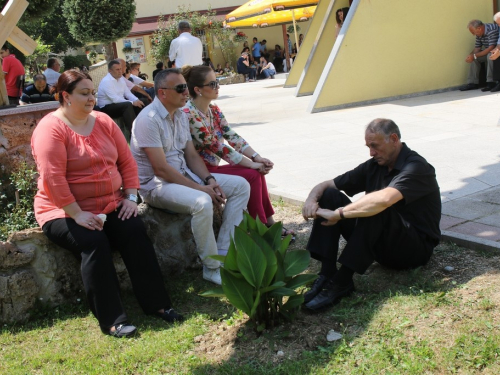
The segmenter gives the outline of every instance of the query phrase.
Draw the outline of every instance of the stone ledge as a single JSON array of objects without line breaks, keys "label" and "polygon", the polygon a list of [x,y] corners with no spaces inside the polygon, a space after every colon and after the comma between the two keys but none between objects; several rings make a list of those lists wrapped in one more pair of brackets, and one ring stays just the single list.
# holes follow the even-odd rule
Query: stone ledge
[{"label": "stone ledge", "polygon": [[[40,228],[32,228],[10,235],[7,242],[0,242],[0,322],[14,322],[26,320],[37,299],[53,305],[75,301],[77,297],[84,298],[79,261],[72,253],[56,245],[47,239]],[[171,213],[142,204],[139,207],[139,213],[145,224],[149,236],[153,243],[161,270],[165,278],[181,273],[186,269],[201,267],[190,225],[191,216]],[[132,289],[124,263],[116,250],[113,255],[118,278],[122,289]],[[220,225],[221,216],[216,213],[214,217],[215,226]]]}]

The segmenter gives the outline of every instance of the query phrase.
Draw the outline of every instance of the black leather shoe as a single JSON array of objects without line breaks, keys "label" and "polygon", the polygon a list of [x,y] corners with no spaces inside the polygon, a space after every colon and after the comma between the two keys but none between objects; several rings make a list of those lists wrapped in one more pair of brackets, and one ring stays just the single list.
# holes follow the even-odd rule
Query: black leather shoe
[{"label": "black leather shoe", "polygon": [[498,84],[491,89],[490,92],[496,92],[500,91],[500,83]]},{"label": "black leather shoe", "polygon": [[469,83],[459,88],[461,89],[458,90],[462,91],[466,91],[478,89],[478,84]]},{"label": "black leather shoe", "polygon": [[304,295],[304,304],[308,303],[309,302],[317,296],[323,289],[323,287],[328,280],[328,277],[320,274],[316,280],[314,282],[309,291],[307,291]]},{"label": "black leather shoe", "polygon": [[184,321],[184,317],[176,312],[173,308],[169,308],[171,309],[164,309],[164,312],[162,313],[157,312],[155,315],[170,323],[176,322],[180,322]]},{"label": "black leather shoe", "polygon": [[119,338],[130,337],[134,336],[137,332],[137,328],[134,326],[127,323],[122,323],[124,324],[118,324],[114,326],[114,332],[110,329],[108,332],[109,335],[115,337]]},{"label": "black leather shoe", "polygon": [[319,293],[315,298],[305,305],[306,308],[310,310],[315,311],[319,310],[325,307],[333,305],[339,302],[342,298],[347,296],[351,294],[354,290],[354,284],[352,280],[345,286],[340,286],[333,281],[334,280],[329,280],[324,287],[324,290]]},{"label": "black leather shoe", "polygon": [[482,88],[481,90],[482,92],[486,92],[492,90],[496,85],[496,83],[492,82],[487,82],[487,83],[486,87]]}]

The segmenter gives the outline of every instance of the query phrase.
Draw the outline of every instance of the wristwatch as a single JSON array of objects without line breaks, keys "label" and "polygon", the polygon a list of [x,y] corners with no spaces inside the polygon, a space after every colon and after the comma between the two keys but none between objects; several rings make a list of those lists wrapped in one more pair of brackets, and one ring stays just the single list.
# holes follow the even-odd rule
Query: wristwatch
[{"label": "wristwatch", "polygon": [[209,184],[209,180],[211,179],[215,179],[213,180],[216,181],[215,177],[211,175],[207,176],[204,180],[205,184],[207,185]]},{"label": "wristwatch", "polygon": [[255,158],[259,155],[256,151],[251,157],[251,160],[254,161],[255,161]]},{"label": "wristwatch", "polygon": [[137,195],[131,194],[125,194],[125,199],[129,200],[135,203],[139,202],[138,201],[138,199]]}]

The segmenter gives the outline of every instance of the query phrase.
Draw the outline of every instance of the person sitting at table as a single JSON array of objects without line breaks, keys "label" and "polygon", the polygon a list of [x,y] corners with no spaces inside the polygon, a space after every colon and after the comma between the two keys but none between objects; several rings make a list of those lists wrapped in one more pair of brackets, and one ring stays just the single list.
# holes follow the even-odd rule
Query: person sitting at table
[{"label": "person sitting at table", "polygon": [[237,72],[240,74],[244,74],[244,75],[248,74],[249,78],[248,82],[254,82],[256,77],[256,69],[251,67],[250,68],[249,58],[249,54],[243,50],[241,55],[237,62]]},{"label": "person sitting at table", "polygon": [[[184,66],[182,72],[188,87],[190,99],[183,110],[188,115],[193,144],[205,163],[209,172],[223,174],[236,175],[244,178],[250,183],[250,197],[247,207],[250,215],[254,218],[258,216],[262,223],[270,226],[275,223],[273,216],[274,212],[270,200],[265,177],[272,169],[274,165],[270,160],[259,155],[244,139],[231,129],[219,107],[211,102],[219,97],[219,84],[213,71],[203,66]],[[282,236],[292,235],[292,242],[296,233],[283,227]],[[228,165],[219,165],[222,158]],[[225,139],[229,144],[224,143]]]},{"label": "person sitting at table", "polygon": [[136,333],[138,329],[129,323],[120,294],[119,283],[113,263],[112,249],[119,251],[126,266],[138,301],[145,313],[157,316],[168,322],[182,321],[183,317],[174,311],[168,295],[154,249],[141,219],[137,215],[138,168],[125,139],[119,128],[107,114],[93,110],[96,100],[93,82],[88,74],[70,70],[62,73],[56,85],[57,97],[61,105],[56,111],[48,114],[39,122],[32,135],[31,146],[39,174],[38,189],[34,203],[35,217],[43,232],[51,241],[81,258],[81,274],[90,309],[98,321],[103,333],[116,337],[129,337]]},{"label": "person sitting at table", "polygon": [[276,77],[274,77],[276,73],[276,69],[273,63],[267,61],[265,57],[262,56],[260,59],[260,65],[258,71],[261,78],[266,79],[273,79]]},{"label": "person sitting at table", "polygon": [[49,87],[47,84],[45,75],[41,74],[36,74],[33,78],[33,84],[27,86],[23,91],[23,93],[20,99],[20,105],[33,104],[50,101],[55,101],[54,95],[50,93]]}]

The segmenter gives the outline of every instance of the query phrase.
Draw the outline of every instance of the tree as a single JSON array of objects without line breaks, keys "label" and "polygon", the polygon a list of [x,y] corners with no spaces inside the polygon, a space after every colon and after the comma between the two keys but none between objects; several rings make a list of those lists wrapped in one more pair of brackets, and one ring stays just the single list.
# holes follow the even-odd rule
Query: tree
[{"label": "tree", "polygon": [[[21,17],[21,22],[28,22],[38,20],[49,14],[53,12],[56,7],[59,0],[29,0],[29,4],[22,18]],[[3,9],[8,2],[8,0],[0,0],[0,8]]]},{"label": "tree", "polygon": [[136,15],[136,8],[134,0],[102,0],[98,1],[80,0],[65,0],[63,4],[63,16],[66,18],[70,33],[74,38],[84,44],[91,43],[110,43],[127,36],[131,29]]},{"label": "tree", "polygon": [[62,53],[66,51],[70,48],[76,48],[81,47],[84,45],[71,35],[67,24],[62,12],[62,7],[65,0],[56,0],[56,4],[53,12],[47,15],[38,21],[30,22],[22,22],[19,26],[23,31],[35,39],[41,39],[43,43],[49,46],[52,53]]}]

